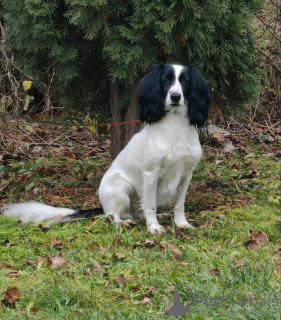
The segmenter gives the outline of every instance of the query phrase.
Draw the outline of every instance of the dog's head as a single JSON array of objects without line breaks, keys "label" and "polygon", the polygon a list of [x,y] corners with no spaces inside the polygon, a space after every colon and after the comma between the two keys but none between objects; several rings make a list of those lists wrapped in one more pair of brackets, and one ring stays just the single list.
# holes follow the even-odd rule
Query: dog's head
[{"label": "dog's head", "polygon": [[187,113],[191,125],[203,126],[208,116],[208,110],[211,98],[211,93],[205,81],[197,69],[191,66],[187,66],[164,64],[159,64],[143,78],[140,85],[139,96],[139,101],[140,117],[141,121],[151,124],[157,122],[162,119],[166,112]]}]

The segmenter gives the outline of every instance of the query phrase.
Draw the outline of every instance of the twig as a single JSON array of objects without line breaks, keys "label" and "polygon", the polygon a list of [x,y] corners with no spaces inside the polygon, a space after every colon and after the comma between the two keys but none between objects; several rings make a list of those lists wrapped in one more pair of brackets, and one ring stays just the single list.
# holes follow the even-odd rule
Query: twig
[{"label": "twig", "polygon": [[241,192],[237,184],[233,178],[230,179],[233,181],[233,182],[238,192],[241,193]]}]

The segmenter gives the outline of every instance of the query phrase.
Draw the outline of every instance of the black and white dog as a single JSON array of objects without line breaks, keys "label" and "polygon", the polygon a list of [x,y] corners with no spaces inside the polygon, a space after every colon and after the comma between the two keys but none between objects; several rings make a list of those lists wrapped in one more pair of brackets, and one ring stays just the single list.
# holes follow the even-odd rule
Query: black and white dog
[{"label": "black and white dog", "polygon": [[[184,204],[188,187],[191,179],[194,168],[202,156],[202,151],[198,136],[197,127],[203,126],[207,118],[211,95],[207,85],[197,69],[191,66],[159,64],[143,78],[140,85],[139,96],[140,119],[145,123],[140,132],[134,135],[127,145],[120,153],[102,179],[99,190],[99,195],[105,214],[114,216],[115,223],[123,223],[128,219],[137,219],[144,216],[146,220],[148,230],[153,234],[160,234],[166,231],[158,222],[156,212],[158,207],[171,202],[175,197],[174,219],[175,225],[182,228],[188,228],[192,227],[185,218]],[[39,222],[53,218],[58,215],[69,218],[74,217],[84,217],[91,214],[91,210],[85,211],[60,208],[56,208],[40,203],[30,202],[21,204],[16,204],[3,208],[4,215],[18,217],[24,222],[30,221]]]}]

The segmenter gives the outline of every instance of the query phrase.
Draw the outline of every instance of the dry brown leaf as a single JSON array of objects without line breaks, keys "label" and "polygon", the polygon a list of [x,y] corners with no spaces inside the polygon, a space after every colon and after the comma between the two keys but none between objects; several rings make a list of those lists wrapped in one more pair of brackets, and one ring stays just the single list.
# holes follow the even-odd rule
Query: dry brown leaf
[{"label": "dry brown leaf", "polygon": [[17,272],[11,272],[7,274],[6,273],[6,277],[15,278],[19,278],[20,276],[21,275]]},{"label": "dry brown leaf", "polygon": [[49,257],[48,260],[48,266],[52,268],[65,267],[67,265],[67,261],[63,258],[61,257],[56,256],[52,257]]},{"label": "dry brown leaf", "polygon": [[242,261],[242,259],[238,259],[238,260],[235,258],[233,258],[235,264],[237,268],[239,268],[246,265],[246,262]]},{"label": "dry brown leaf", "polygon": [[211,272],[210,270],[211,274],[218,276],[220,275],[220,270],[217,268],[212,269]]},{"label": "dry brown leaf", "polygon": [[202,225],[198,227],[197,230],[201,230],[206,228],[206,226],[204,225]]},{"label": "dry brown leaf", "polygon": [[118,284],[122,284],[123,286],[127,286],[124,275],[122,274],[116,276],[116,280]]},{"label": "dry brown leaf", "polygon": [[281,276],[281,264],[280,264],[275,274],[279,276],[280,274]]},{"label": "dry brown leaf", "polygon": [[147,298],[149,297],[144,297],[142,301],[134,301],[133,304],[138,305],[145,305],[151,302],[151,299]]},{"label": "dry brown leaf", "polygon": [[231,143],[233,142],[229,142],[225,144],[224,147],[224,152],[227,153],[232,154],[236,152],[236,147]]},{"label": "dry brown leaf", "polygon": [[39,224],[38,226],[41,230],[46,231],[50,229],[50,226],[49,225],[45,225]]},{"label": "dry brown leaf", "polygon": [[38,313],[39,311],[37,307],[35,306],[31,308],[30,311],[32,311],[34,313]]},{"label": "dry brown leaf", "polygon": [[51,240],[51,245],[49,246],[54,247],[56,247],[60,249],[64,248],[63,247],[63,245],[60,238],[55,238]]},{"label": "dry brown leaf", "polygon": [[10,306],[14,308],[16,307],[16,302],[20,301],[20,298],[21,294],[18,288],[17,288],[13,286],[9,286],[4,296],[4,300],[3,298],[2,303]]},{"label": "dry brown leaf", "polygon": [[253,240],[250,240],[244,243],[244,247],[251,250],[258,250],[259,248],[259,246],[257,242]]},{"label": "dry brown leaf", "polygon": [[174,293],[175,291],[175,286],[171,283],[169,283],[168,286],[167,291],[170,293]]},{"label": "dry brown leaf", "polygon": [[250,230],[251,240],[256,241],[260,247],[265,246],[267,244],[268,240],[269,240],[267,235],[263,232],[262,231],[258,231],[258,233],[254,235],[252,230]]},{"label": "dry brown leaf", "polygon": [[105,271],[102,267],[101,265],[103,264],[100,262],[98,262],[90,258],[91,263],[92,261],[93,267],[91,270],[94,274],[100,273],[104,273]]},{"label": "dry brown leaf", "polygon": [[76,158],[76,154],[72,151],[69,150],[65,152],[64,156],[67,156],[65,157],[74,159]]},{"label": "dry brown leaf", "polygon": [[216,140],[220,142],[223,141],[224,141],[224,136],[215,129],[213,131],[213,136]]},{"label": "dry brown leaf", "polygon": [[13,269],[13,266],[12,266],[8,264],[1,263],[0,266],[0,270],[5,268],[6,269]]},{"label": "dry brown leaf", "polygon": [[122,242],[120,238],[118,237],[117,236],[114,240],[114,246],[122,246]]},{"label": "dry brown leaf", "polygon": [[208,177],[214,178],[212,177],[216,177],[216,173],[213,171],[209,171],[208,175],[210,176]]},{"label": "dry brown leaf", "polygon": [[168,247],[172,253],[173,253],[176,258],[180,258],[182,254],[180,250],[176,248],[171,244],[165,244],[164,247]]},{"label": "dry brown leaf", "polygon": [[156,291],[156,286],[152,285],[151,285],[148,290],[148,294],[151,298],[153,296]]},{"label": "dry brown leaf", "polygon": [[224,219],[227,217],[223,214],[219,214],[215,217],[218,219]]}]

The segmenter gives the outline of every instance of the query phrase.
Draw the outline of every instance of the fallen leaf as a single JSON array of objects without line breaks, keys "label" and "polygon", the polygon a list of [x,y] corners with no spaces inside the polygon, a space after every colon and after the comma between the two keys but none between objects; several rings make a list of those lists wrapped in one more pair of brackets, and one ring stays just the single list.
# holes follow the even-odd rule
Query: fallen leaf
[{"label": "fallen leaf", "polygon": [[263,157],[270,158],[268,157],[273,157],[276,155],[273,153],[267,153],[263,154]]},{"label": "fallen leaf", "polygon": [[9,305],[14,308],[16,307],[16,302],[20,301],[20,298],[21,294],[18,288],[17,288],[13,286],[9,286],[4,296],[4,299],[2,301],[3,304]]},{"label": "fallen leaf", "polygon": [[172,226],[172,224],[167,222],[162,222],[161,225],[166,229],[173,227]]},{"label": "fallen leaf", "polygon": [[173,253],[176,258],[180,258],[182,254],[180,250],[176,248],[171,244],[167,243],[169,244],[164,244],[163,247],[168,247],[172,253]]},{"label": "fallen leaf", "polygon": [[37,307],[35,306],[31,308],[30,307],[30,311],[32,311],[34,313],[38,313],[39,311]]},{"label": "fallen leaf", "polygon": [[6,273],[6,277],[15,278],[19,278],[20,276],[21,275],[17,272],[11,272],[7,274]]},{"label": "fallen leaf", "polygon": [[1,263],[0,266],[0,270],[5,268],[6,269],[13,269],[13,266],[12,266],[8,264]]},{"label": "fallen leaf", "polygon": [[90,270],[95,274],[100,273],[104,273],[105,271],[102,267],[101,265],[103,264],[92,259],[89,260],[92,262],[93,266],[94,267]]},{"label": "fallen leaf", "polygon": [[219,214],[215,217],[218,219],[224,219],[227,217],[223,214]]},{"label": "fallen leaf", "polygon": [[198,227],[197,230],[201,230],[206,228],[206,226],[204,225],[202,225]]},{"label": "fallen leaf", "polygon": [[56,247],[60,249],[64,248],[63,247],[63,245],[60,238],[55,238],[51,240],[51,247]]},{"label": "fallen leaf", "polygon": [[123,253],[114,253],[112,256],[113,259],[122,259],[126,257],[127,256]]},{"label": "fallen leaf", "polygon": [[151,299],[147,298],[149,297],[144,297],[142,301],[134,301],[133,304],[138,305],[145,305],[151,302]]},{"label": "fallen leaf", "polygon": [[213,131],[213,136],[216,140],[220,142],[223,141],[224,141],[224,136],[223,135],[219,133],[219,130],[218,132],[215,128]]},{"label": "fallen leaf", "polygon": [[114,222],[114,216],[113,215],[109,215],[105,220],[105,223],[110,224],[113,222]]},{"label": "fallen leaf", "polygon": [[41,230],[46,231],[50,229],[50,226],[49,225],[45,225],[39,224],[38,226]]},{"label": "fallen leaf", "polygon": [[156,291],[156,286],[152,285],[148,288],[148,294],[151,298],[153,296]]},{"label": "fallen leaf", "polygon": [[229,142],[225,144],[224,147],[224,152],[227,153],[232,154],[236,152],[236,147],[231,143],[233,142]]},{"label": "fallen leaf", "polygon": [[175,291],[175,286],[171,283],[169,283],[168,286],[167,291],[170,293],[174,293]]},{"label": "fallen leaf", "polygon": [[275,274],[277,275],[281,275],[281,264],[280,264]]},{"label": "fallen leaf", "polygon": [[260,247],[266,245],[268,241],[269,240],[267,235],[264,232],[260,231],[256,234],[254,235],[252,230],[250,230],[251,238],[251,240],[253,240],[257,242]]},{"label": "fallen leaf", "polygon": [[244,247],[251,250],[258,250],[259,248],[259,246],[257,242],[253,240],[250,240],[244,243]]},{"label": "fallen leaf", "polygon": [[116,276],[116,280],[118,284],[122,284],[123,286],[127,286],[124,275],[122,274]]},{"label": "fallen leaf", "polygon": [[137,246],[148,247],[152,247],[156,245],[157,243],[158,245],[158,241],[156,240],[151,240],[148,239],[140,241],[135,244]]},{"label": "fallen leaf", "polygon": [[210,176],[208,177],[214,178],[212,177],[216,177],[216,173],[213,171],[209,171],[208,175]]},{"label": "fallen leaf", "polygon": [[122,242],[120,238],[116,237],[114,240],[114,246],[122,246]]},{"label": "fallen leaf", "polygon": [[233,258],[235,264],[237,268],[241,267],[246,265],[246,262],[242,261],[242,259],[238,259],[238,260],[235,258]]},{"label": "fallen leaf", "polygon": [[190,238],[192,237],[186,234],[185,233],[185,229],[177,229],[175,233],[176,235],[177,236],[184,239],[188,240],[192,239]]},{"label": "fallen leaf", "polygon": [[67,261],[63,258],[61,257],[56,256],[52,257],[49,257],[48,260],[48,266],[52,268],[65,267],[67,265]]},{"label": "fallen leaf", "polygon": [[68,158],[76,159],[74,158],[76,158],[76,154],[72,151],[69,150],[65,152],[64,155],[65,156]]},{"label": "fallen leaf", "polygon": [[211,274],[218,276],[220,275],[220,270],[217,268],[212,269],[211,272],[210,270]]}]

